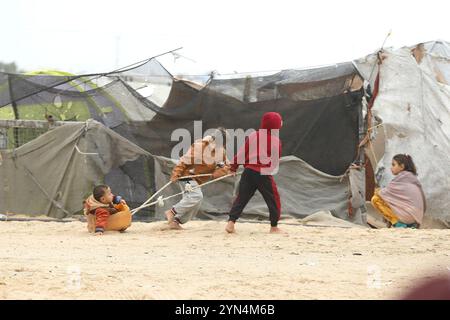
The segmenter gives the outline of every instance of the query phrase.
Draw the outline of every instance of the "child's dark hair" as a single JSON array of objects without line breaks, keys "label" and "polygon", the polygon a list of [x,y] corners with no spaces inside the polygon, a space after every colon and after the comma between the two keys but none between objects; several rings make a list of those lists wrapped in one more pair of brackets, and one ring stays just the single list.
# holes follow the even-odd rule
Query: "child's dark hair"
[{"label": "child's dark hair", "polygon": [[413,161],[411,156],[407,154],[398,154],[393,157],[393,158],[399,165],[403,165],[405,171],[408,171],[414,174],[415,175],[417,175],[417,172],[416,167]]},{"label": "child's dark hair", "polygon": [[95,200],[100,201],[100,198],[105,195],[106,190],[110,187],[106,185],[98,185],[94,187],[93,192],[93,196]]}]

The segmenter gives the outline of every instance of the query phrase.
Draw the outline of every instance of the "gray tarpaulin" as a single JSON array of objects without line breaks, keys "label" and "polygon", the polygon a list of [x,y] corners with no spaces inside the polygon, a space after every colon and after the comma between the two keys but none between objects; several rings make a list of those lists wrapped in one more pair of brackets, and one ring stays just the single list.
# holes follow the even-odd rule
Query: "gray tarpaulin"
[{"label": "gray tarpaulin", "polygon": [[[359,224],[365,224],[365,210],[360,207],[364,207],[364,180],[364,169],[350,169],[349,174],[344,176],[335,176],[329,175],[315,169],[302,160],[294,156],[288,156],[281,159],[280,170],[274,178],[278,186],[281,199],[282,211],[282,217],[292,217],[301,218],[321,210],[327,210],[337,217]],[[225,216],[230,208],[236,192],[240,177],[231,177],[203,187],[204,199],[198,216],[207,215]],[[175,161],[161,156],[155,156],[155,173],[156,185],[158,189],[165,185],[168,181]],[[269,214],[265,203],[261,195],[257,192],[244,210],[244,216],[250,217],[252,215],[268,218]],[[156,213],[158,217],[162,217],[165,210],[169,209],[179,198],[167,200],[163,207],[157,207]],[[164,197],[181,191],[179,184],[172,184],[163,193]],[[348,208],[349,191],[352,193],[351,199],[353,214],[349,217]],[[353,182],[351,187],[349,181]]]},{"label": "gray tarpaulin", "polygon": [[113,168],[122,165],[127,161],[132,161],[143,155],[150,154],[96,121],[79,122],[69,124],[53,129],[33,140],[14,150],[1,151],[0,180],[2,184],[0,191],[0,212],[7,212],[22,213],[29,215],[46,215],[57,218],[65,218],[82,209],[82,202],[94,185],[103,181],[105,175]]}]

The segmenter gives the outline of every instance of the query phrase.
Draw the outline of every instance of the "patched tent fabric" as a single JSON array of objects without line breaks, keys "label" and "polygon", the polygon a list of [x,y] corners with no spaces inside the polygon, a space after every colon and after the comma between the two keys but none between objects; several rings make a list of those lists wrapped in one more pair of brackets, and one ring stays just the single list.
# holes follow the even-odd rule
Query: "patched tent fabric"
[{"label": "patched tent fabric", "polygon": [[[2,183],[0,190],[0,211],[18,213],[30,215],[45,215],[57,218],[63,218],[68,217],[81,210],[83,200],[89,195],[94,185],[103,181],[105,175],[112,169],[120,166],[129,161],[133,161],[142,156],[149,156],[148,152],[133,144],[98,122],[90,120],[86,122],[70,123],[53,129],[33,140],[11,151],[1,151],[0,179]],[[127,180],[120,182],[126,184]]]},{"label": "patched tent fabric", "polygon": [[[389,169],[391,165],[392,158],[395,154],[404,153],[411,155],[418,169],[418,177],[422,184],[427,200],[428,206],[425,217],[431,217],[450,225],[450,88],[448,84],[450,72],[450,53],[448,43],[438,41],[411,47],[406,47],[396,50],[386,49],[383,54],[383,60],[379,67],[379,92],[375,99],[372,110],[374,117],[370,126],[375,128],[372,134],[372,143],[367,146],[366,153],[371,159],[379,184],[384,187],[393,177]],[[355,61],[359,69],[366,79],[370,80],[373,89],[377,72],[375,55],[370,55],[365,58]]]}]

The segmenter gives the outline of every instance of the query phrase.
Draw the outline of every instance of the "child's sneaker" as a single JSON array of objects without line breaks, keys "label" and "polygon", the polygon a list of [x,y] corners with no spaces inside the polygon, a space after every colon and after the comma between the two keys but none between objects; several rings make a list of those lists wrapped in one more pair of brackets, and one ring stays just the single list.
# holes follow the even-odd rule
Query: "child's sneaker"
[{"label": "child's sneaker", "polygon": [[401,222],[398,222],[392,226],[395,228],[410,228],[417,229],[418,227],[419,226],[415,223],[410,224],[406,224]]},{"label": "child's sneaker", "polygon": [[394,226],[392,227],[397,228],[408,228],[408,225],[404,223],[400,222],[398,222],[392,225]]}]

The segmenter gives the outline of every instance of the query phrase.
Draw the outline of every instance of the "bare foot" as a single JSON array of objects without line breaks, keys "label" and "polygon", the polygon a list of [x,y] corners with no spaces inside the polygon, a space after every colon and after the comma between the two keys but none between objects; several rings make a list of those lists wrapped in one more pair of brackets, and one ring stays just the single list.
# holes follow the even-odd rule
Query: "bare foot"
[{"label": "bare foot", "polygon": [[169,222],[169,229],[176,230],[184,230],[181,226],[177,221],[173,220],[172,222]]},{"label": "bare foot", "polygon": [[225,229],[228,233],[235,233],[235,222],[231,221],[229,221]]},{"label": "bare foot", "polygon": [[271,227],[270,229],[270,233],[285,234],[286,232],[277,227]]},{"label": "bare foot", "polygon": [[169,224],[171,224],[174,220],[174,215],[172,211],[173,210],[167,210],[165,213],[166,219],[167,219]]}]

